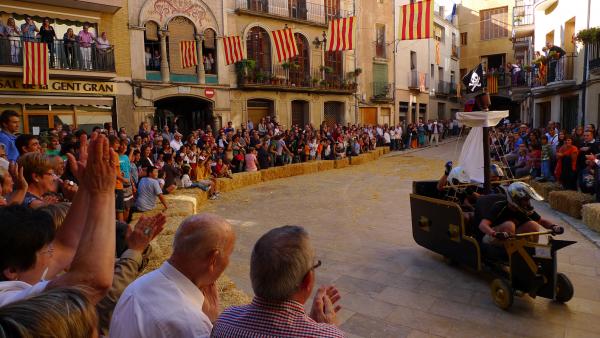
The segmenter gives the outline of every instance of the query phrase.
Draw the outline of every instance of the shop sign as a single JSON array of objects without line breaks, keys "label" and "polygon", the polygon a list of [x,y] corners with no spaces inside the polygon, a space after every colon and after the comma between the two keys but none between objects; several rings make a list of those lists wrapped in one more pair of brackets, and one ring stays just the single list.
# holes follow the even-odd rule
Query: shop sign
[{"label": "shop sign", "polygon": [[213,98],[215,95],[215,90],[211,88],[206,88],[205,91],[205,96],[208,98]]},{"label": "shop sign", "polygon": [[23,84],[22,79],[20,78],[8,78],[0,77],[0,92],[8,91],[13,92],[49,93],[62,93],[85,94],[92,94],[111,95],[115,93],[115,83],[107,82],[78,81],[70,80],[50,80],[48,86],[29,85]]}]

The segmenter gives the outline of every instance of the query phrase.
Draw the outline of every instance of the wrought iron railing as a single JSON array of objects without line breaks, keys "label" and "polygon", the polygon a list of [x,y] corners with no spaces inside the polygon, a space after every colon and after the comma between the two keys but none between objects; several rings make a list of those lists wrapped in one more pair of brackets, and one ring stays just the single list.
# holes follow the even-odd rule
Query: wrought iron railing
[{"label": "wrought iron railing", "polygon": [[408,85],[409,89],[418,89],[422,91],[425,91],[429,86],[428,78],[428,74],[427,73],[419,72],[416,70],[411,70],[408,74]]},{"label": "wrought iron railing", "polygon": [[386,44],[381,42],[382,41],[375,41],[375,56],[378,58],[384,59],[387,58]]},{"label": "wrought iron railing", "polygon": [[588,49],[589,69],[591,71],[596,71],[600,70],[600,42],[596,42],[588,44],[587,43],[585,47]]},{"label": "wrought iron railing", "polygon": [[269,15],[290,19],[307,21],[313,23],[324,25],[328,24],[330,20],[350,16],[351,12],[334,7],[303,1],[293,0],[236,0],[235,6],[235,10],[258,14]]},{"label": "wrought iron railing", "polygon": [[513,27],[517,27],[522,26],[529,25],[534,23],[534,10],[533,5],[522,5],[513,7]]},{"label": "wrought iron railing", "polygon": [[568,54],[558,58],[553,58],[542,63],[535,63],[530,66],[521,67],[519,70],[508,73],[506,75],[512,88],[527,87],[542,87],[552,83],[564,81],[574,80],[574,63],[577,56],[574,54]]},{"label": "wrought iron railing", "polygon": [[437,94],[444,95],[448,95],[450,90],[450,83],[445,81],[439,81],[437,85]]},{"label": "wrought iron railing", "polygon": [[354,77],[333,72],[328,69],[320,68],[314,68],[302,70],[296,66],[288,67],[284,67],[281,65],[272,65],[270,69],[250,69],[238,68],[238,84],[240,87],[261,85],[267,87],[296,88],[301,89],[309,88],[327,90],[336,90],[355,91],[357,86]]},{"label": "wrought iron railing", "polygon": [[[56,40],[48,45],[48,52],[49,68],[54,69],[111,72],[115,71],[114,45],[102,45],[95,43],[88,45],[81,44],[75,41]],[[9,66],[23,66],[23,41],[18,37],[9,37],[11,38],[0,37],[0,65]]]},{"label": "wrought iron railing", "polygon": [[372,85],[372,99],[377,100],[391,100],[393,97],[393,87],[392,83],[386,82],[373,82]]}]

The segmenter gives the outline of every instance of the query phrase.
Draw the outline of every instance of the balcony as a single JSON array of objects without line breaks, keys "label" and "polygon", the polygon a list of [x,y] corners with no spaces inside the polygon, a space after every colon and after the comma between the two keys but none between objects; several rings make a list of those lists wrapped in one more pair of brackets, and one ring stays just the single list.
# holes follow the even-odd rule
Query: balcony
[{"label": "balcony", "polygon": [[513,50],[521,52],[527,50],[533,45],[532,37],[525,37],[521,38],[514,38],[513,41]]},{"label": "balcony", "polygon": [[595,75],[600,75],[600,42],[596,42],[591,44],[586,44],[586,46],[584,46],[588,49],[589,63],[589,72]]},{"label": "balcony", "polygon": [[114,13],[118,10],[123,7],[123,0],[22,0],[26,2],[39,3],[47,5],[52,5],[64,7],[80,9],[96,11],[110,13]]},{"label": "balcony", "polygon": [[513,39],[528,37],[533,36],[535,28],[534,25],[534,10],[533,5],[522,5],[513,7]]},{"label": "balcony", "polygon": [[271,70],[248,69],[244,70],[237,69],[238,87],[242,89],[251,90],[266,90],[296,92],[324,92],[344,94],[350,94],[355,92],[357,87],[354,77],[331,73],[327,70],[316,68],[304,71],[300,70],[287,69],[279,65],[273,65]]},{"label": "balcony", "polygon": [[411,70],[408,74],[408,88],[411,90],[417,90],[421,92],[426,92],[429,87],[428,79],[428,75],[427,73],[419,72],[416,70]]},{"label": "balcony", "polygon": [[445,81],[439,81],[437,85],[437,90],[435,94],[438,96],[447,97],[450,91],[450,83]]},{"label": "balcony", "polygon": [[373,82],[371,88],[372,86],[372,92],[371,101],[376,102],[389,102],[393,101],[393,84],[388,82]]},{"label": "balcony", "polygon": [[[100,78],[112,78],[116,76],[115,71],[115,67],[114,46],[101,47],[95,44],[85,47],[76,42],[70,43],[66,43],[61,40],[55,40],[49,47],[49,61],[50,75],[73,76],[86,76]],[[10,40],[6,38],[0,38],[0,73],[9,73],[22,74],[23,58],[22,48],[23,42],[20,40]]]},{"label": "balcony", "polygon": [[287,20],[293,22],[316,25],[326,27],[330,20],[350,16],[351,12],[328,6],[297,0],[236,0],[235,7],[235,12],[239,14],[247,14],[270,18]]},{"label": "balcony", "polygon": [[457,59],[461,58],[460,57],[460,47],[456,45],[452,45],[452,58]]}]

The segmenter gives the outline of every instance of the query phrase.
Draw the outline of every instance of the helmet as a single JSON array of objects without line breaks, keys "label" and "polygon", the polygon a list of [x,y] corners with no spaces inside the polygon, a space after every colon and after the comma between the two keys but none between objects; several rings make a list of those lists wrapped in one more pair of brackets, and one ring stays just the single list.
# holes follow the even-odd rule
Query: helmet
[{"label": "helmet", "polygon": [[502,169],[499,165],[495,164],[491,164],[490,169],[491,176],[495,176],[500,178],[505,177],[504,171]]},{"label": "helmet", "polygon": [[447,180],[450,186],[455,186],[463,184],[467,184],[470,183],[470,178],[469,176],[463,168],[459,166],[460,167],[457,167],[453,168],[448,176]]},{"label": "helmet", "polygon": [[531,214],[533,212],[533,208],[530,203],[530,200],[533,199],[538,201],[542,201],[543,197],[538,194],[532,187],[527,184],[523,182],[515,182],[510,184],[506,190],[507,198],[509,203],[515,208],[527,214]]}]

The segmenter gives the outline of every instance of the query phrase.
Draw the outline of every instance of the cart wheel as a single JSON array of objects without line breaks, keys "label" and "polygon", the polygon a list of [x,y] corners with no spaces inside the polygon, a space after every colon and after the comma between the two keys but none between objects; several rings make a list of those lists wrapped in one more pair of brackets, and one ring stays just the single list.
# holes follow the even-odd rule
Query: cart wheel
[{"label": "cart wheel", "polygon": [[562,273],[557,273],[556,286],[556,301],[563,303],[567,302],[573,297],[574,293],[574,289],[572,283],[566,275]]},{"label": "cart wheel", "polygon": [[501,309],[506,310],[512,306],[513,302],[513,292],[512,288],[509,284],[505,279],[498,279],[493,279],[491,286],[491,292],[492,298],[495,304]]}]

